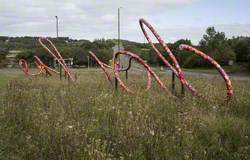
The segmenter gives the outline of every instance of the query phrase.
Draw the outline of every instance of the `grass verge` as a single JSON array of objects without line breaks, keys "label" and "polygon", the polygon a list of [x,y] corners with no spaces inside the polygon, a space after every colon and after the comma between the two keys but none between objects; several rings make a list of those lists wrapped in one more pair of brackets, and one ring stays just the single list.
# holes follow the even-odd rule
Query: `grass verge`
[{"label": "grass verge", "polygon": [[[160,90],[158,85],[154,83],[152,89],[148,92],[144,92],[146,81],[139,75],[131,75],[129,83],[132,89],[136,90],[134,95],[114,91],[104,77],[104,75],[97,72],[85,72],[78,76],[78,80],[75,84],[65,81],[60,81],[56,78],[47,78],[43,77],[33,78],[17,78],[11,81],[4,95],[0,110],[0,159],[100,159],[228,159],[250,159],[250,98],[250,82],[233,81],[236,97],[229,103],[225,103],[225,86],[221,80],[190,79],[192,84],[208,99],[196,99],[187,93],[185,99],[175,100]],[[168,84],[169,79],[161,75],[162,79]]]}]

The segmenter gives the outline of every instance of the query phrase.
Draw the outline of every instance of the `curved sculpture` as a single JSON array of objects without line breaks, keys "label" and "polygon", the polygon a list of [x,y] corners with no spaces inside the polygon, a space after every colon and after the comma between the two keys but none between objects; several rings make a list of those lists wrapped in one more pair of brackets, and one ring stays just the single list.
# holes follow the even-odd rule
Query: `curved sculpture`
[{"label": "curved sculpture", "polygon": [[19,65],[26,76],[37,76],[43,73],[43,68],[39,66],[39,68],[38,66],[39,72],[38,73],[32,74],[29,72],[29,68],[26,60],[22,59],[19,60]]},{"label": "curved sculpture", "polygon": [[28,65],[26,60],[22,59],[19,60],[19,65],[26,76],[27,76],[31,75],[29,74],[29,70]]},{"label": "curved sculpture", "polygon": [[179,46],[180,50],[186,50],[194,52],[195,54],[201,57],[205,60],[211,63],[219,72],[223,78],[226,84],[227,90],[227,94],[228,98],[231,98],[233,95],[233,89],[232,84],[229,78],[229,77],[220,65],[212,58],[206,54],[202,52],[195,48],[185,44],[182,44]]},{"label": "curved sculpture", "polygon": [[171,91],[170,93],[167,88],[164,84],[156,74],[151,68],[150,66],[143,61],[143,59],[142,59],[137,55],[131,52],[127,51],[121,51],[116,53],[115,52],[115,56],[114,61],[115,59],[114,66],[114,71],[115,77],[119,83],[121,87],[125,90],[130,93],[133,93],[123,82],[120,78],[118,69],[119,67],[118,62],[117,64],[117,59],[120,54],[123,54],[131,57],[139,63],[144,66],[145,69],[155,78],[157,82],[161,87],[162,88],[170,95],[171,95]]},{"label": "curved sculpture", "polygon": [[[197,96],[198,94],[196,90],[190,85],[186,79],[184,74],[180,67],[178,62],[173,54],[166,44],[160,36],[156,31],[146,20],[140,18],[139,23],[145,37],[150,45],[153,49],[158,57],[162,60],[164,64],[172,70],[175,75],[179,78],[180,82],[190,90],[193,95]],[[153,43],[146,31],[144,27],[144,25],[151,31],[162,47],[168,54],[168,55],[172,61],[173,62],[173,66],[171,65]]]},{"label": "curved sculpture", "polygon": [[112,84],[112,78],[111,77],[106,70],[105,67],[108,68],[114,69],[112,67],[100,61],[95,54],[91,51],[89,51],[89,53],[95,60],[100,66],[105,74],[109,82]]},{"label": "curved sculpture", "polygon": [[[106,70],[106,68],[113,69],[114,69],[114,68],[100,61],[98,57],[91,51],[89,51],[89,53],[95,60],[100,66],[104,72],[109,82],[112,84],[112,79],[110,75]],[[149,71],[147,71],[147,86],[146,90],[149,90],[151,88],[152,80],[151,75]],[[123,69],[119,68],[118,70],[119,72],[122,71],[127,71],[131,68],[131,64],[133,59],[133,57],[130,57],[129,62],[129,63],[128,67]]]},{"label": "curved sculpture", "polygon": [[52,73],[54,73],[58,74],[60,73],[55,70],[49,67],[42,62],[38,56],[34,56],[35,61],[34,59],[34,61],[38,68],[39,68],[44,71],[42,72],[45,73],[46,75],[46,73],[50,75],[51,77]]},{"label": "curved sculpture", "polygon": [[[176,58],[167,45],[164,41],[152,26],[144,19],[140,19],[139,23],[143,33],[149,44],[155,52],[155,53],[161,60],[165,66],[170,68],[176,77],[180,80],[181,84],[187,88],[192,94],[192,95],[200,97],[196,89],[192,87],[186,79],[185,75],[180,66]],[[104,72],[109,82],[112,84],[112,78],[106,69],[108,68],[114,70],[115,79],[125,91],[133,93],[123,82],[120,77],[119,74],[120,71],[126,71],[126,75],[131,66],[131,61],[134,60],[143,65],[147,72],[147,78],[148,78],[146,90],[150,90],[152,79],[153,76],[157,82],[163,90],[167,91],[171,96],[175,97],[168,90],[164,83],[160,79],[156,74],[150,67],[150,66],[143,61],[139,56],[131,52],[127,51],[120,51],[114,54],[114,67],[108,65],[100,61],[96,55],[93,52],[89,51],[89,53],[95,60],[100,66]],[[232,84],[228,76],[221,66],[211,57],[200,51],[188,45],[182,44],[179,47],[180,50],[186,50],[191,51],[203,58],[205,60],[211,63],[219,72],[223,78],[226,84],[227,90],[227,96],[229,100],[234,94]],[[39,42],[48,53],[53,56],[64,69],[65,75],[67,74],[72,81],[75,81],[75,77],[71,73],[60,53],[52,42],[47,38],[39,38]],[[39,75],[43,73],[51,75],[58,72],[44,64],[37,56],[34,56],[36,65],[39,70],[39,72],[35,74],[30,74],[27,62],[23,59],[19,59],[19,64],[23,71],[26,76],[32,75],[34,76]],[[161,46],[168,55],[172,62],[172,64],[166,59],[153,42],[146,31],[145,26],[150,30]],[[130,57],[129,64],[127,68],[119,68],[119,64],[117,60],[118,56],[122,54]]]},{"label": "curved sculpture", "polygon": [[19,60],[19,65],[26,76],[36,76],[42,74],[42,73],[47,74],[51,76],[52,76],[52,73],[56,73],[59,74],[58,72],[44,64],[40,59],[38,56],[34,56],[34,62],[39,70],[38,73],[32,74],[30,74],[28,65],[26,60],[22,59]]},{"label": "curved sculpture", "polygon": [[[64,60],[61,55],[60,53],[52,42],[47,38],[39,38],[38,42],[39,40],[39,42],[48,53],[54,57],[63,68],[65,72],[69,77],[72,81],[75,81],[75,77],[73,77],[68,67],[64,61]],[[47,43],[47,45],[44,44]],[[48,44],[48,48],[47,46]],[[54,51],[51,51],[52,50]]]}]

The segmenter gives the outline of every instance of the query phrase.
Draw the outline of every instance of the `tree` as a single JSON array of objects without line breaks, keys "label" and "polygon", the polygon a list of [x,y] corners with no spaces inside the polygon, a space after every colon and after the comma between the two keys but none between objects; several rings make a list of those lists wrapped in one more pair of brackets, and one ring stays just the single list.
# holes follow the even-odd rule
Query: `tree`
[{"label": "tree", "polygon": [[180,48],[178,47],[182,44],[192,45],[191,41],[187,39],[182,39],[178,40],[171,45],[169,45],[169,46],[173,52],[177,59],[180,65],[180,66],[184,66],[185,63],[187,67],[186,61],[189,59],[190,56],[191,58],[192,54],[191,54],[187,51],[178,49]]},{"label": "tree", "polygon": [[228,41],[230,45],[233,49],[236,55],[236,61],[239,62],[246,62],[250,60],[247,58],[250,54],[250,38],[248,37],[236,37],[238,38],[233,37],[233,38],[228,40]]},{"label": "tree", "polygon": [[4,66],[5,65],[4,60],[5,62],[7,52],[4,50],[0,49],[0,68]]},{"label": "tree", "polygon": [[203,39],[199,42],[201,49],[216,60],[220,63],[224,65],[227,65],[229,60],[235,60],[236,58],[236,57],[235,53],[229,44],[227,40],[224,32],[216,32],[215,28],[213,27],[209,27],[208,29],[207,27],[206,33],[207,34],[203,35]]}]

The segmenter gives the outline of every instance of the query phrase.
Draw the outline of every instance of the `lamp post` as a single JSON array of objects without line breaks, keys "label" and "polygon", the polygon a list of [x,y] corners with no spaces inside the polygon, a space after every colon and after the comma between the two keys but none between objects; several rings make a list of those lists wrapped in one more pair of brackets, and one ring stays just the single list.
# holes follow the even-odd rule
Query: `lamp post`
[{"label": "lamp post", "polygon": [[[119,7],[118,10],[118,21],[117,25],[118,31],[117,29],[118,33],[118,52],[120,52],[120,8],[122,7]],[[115,87],[116,91],[118,87],[118,82],[116,78],[115,79]],[[118,58],[118,68],[120,68],[120,65],[119,67],[120,63],[120,58]]]},{"label": "lamp post", "polygon": [[58,39],[58,16],[55,16],[56,20],[56,35]]},{"label": "lamp post", "polygon": [[[56,38],[58,38],[58,16],[55,16],[56,20]],[[60,75],[59,73],[60,76],[60,81],[62,78],[62,69],[60,64],[59,63],[58,61],[58,66],[59,68],[58,67],[59,71]]]},{"label": "lamp post", "polygon": [[119,7],[118,10],[118,51],[120,51],[120,8],[122,7]]}]

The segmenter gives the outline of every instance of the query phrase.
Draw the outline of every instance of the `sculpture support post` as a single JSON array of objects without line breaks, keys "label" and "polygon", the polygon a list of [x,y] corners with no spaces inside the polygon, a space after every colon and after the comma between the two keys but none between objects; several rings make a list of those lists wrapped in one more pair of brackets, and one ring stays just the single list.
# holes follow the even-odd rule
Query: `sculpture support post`
[{"label": "sculpture support post", "polygon": [[60,64],[59,66],[59,70],[60,76],[60,81],[62,78],[62,69]]},{"label": "sculpture support post", "polygon": [[185,87],[182,83],[181,85],[181,92],[182,96],[185,96]]},{"label": "sculpture support post", "polygon": [[175,94],[175,75],[173,71],[172,74],[172,94]]},{"label": "sculpture support post", "polygon": [[128,70],[126,70],[126,81],[128,81]]}]

